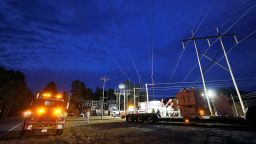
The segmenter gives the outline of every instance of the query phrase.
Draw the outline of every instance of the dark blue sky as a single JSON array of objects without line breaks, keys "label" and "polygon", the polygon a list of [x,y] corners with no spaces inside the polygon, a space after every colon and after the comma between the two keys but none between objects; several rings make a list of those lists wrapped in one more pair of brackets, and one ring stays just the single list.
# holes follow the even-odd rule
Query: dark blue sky
[{"label": "dark blue sky", "polygon": [[[139,79],[138,72],[141,78],[141,83],[151,83],[152,59],[152,49],[153,51],[153,69],[154,73],[153,78],[156,83],[163,82],[169,82],[182,49],[181,40],[189,37],[192,29],[200,26],[195,36],[213,35],[217,34],[215,28],[219,27],[222,33],[232,26],[226,33],[236,33],[239,41],[256,30],[256,1],[252,0],[195,0],[191,1],[185,0],[108,0],[37,0],[1,0],[0,5],[0,64],[8,68],[24,71],[30,88],[34,91],[40,90],[48,81],[56,81],[61,90],[69,89],[72,81],[78,79],[83,81],[90,87],[101,86],[100,77],[106,74],[111,80],[107,82],[107,87],[114,87],[124,80],[130,78],[134,83],[138,83]],[[241,89],[254,90],[256,83],[253,83],[256,78],[255,33],[233,49],[228,55],[236,78],[241,79],[250,78],[244,82],[238,79],[238,85]],[[193,45],[190,43],[184,52],[180,62],[170,82],[193,81],[198,80],[200,75],[198,67],[184,80],[196,61],[196,57]],[[206,74],[206,80],[229,80],[230,76],[226,71],[216,66]],[[207,55],[216,59],[222,57],[219,43],[210,49]],[[224,42],[228,51],[234,44],[231,38],[225,38]],[[204,51],[207,48],[206,41],[198,42],[200,51]],[[211,66],[211,62],[202,59],[205,72]],[[225,64],[224,58],[220,63]],[[217,86],[214,82],[212,86]],[[235,22],[240,18],[239,22]]]}]

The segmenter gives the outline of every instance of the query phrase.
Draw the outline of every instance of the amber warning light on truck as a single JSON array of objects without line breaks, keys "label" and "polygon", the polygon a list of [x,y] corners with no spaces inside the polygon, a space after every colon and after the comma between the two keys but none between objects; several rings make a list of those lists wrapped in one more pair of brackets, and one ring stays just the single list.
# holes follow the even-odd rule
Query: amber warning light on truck
[{"label": "amber warning light on truck", "polygon": [[27,110],[23,113],[24,117],[28,117],[28,116],[32,115],[32,111],[31,110]]},{"label": "amber warning light on truck", "polygon": [[37,110],[37,114],[40,115],[44,114],[45,112],[45,108],[40,108]]}]

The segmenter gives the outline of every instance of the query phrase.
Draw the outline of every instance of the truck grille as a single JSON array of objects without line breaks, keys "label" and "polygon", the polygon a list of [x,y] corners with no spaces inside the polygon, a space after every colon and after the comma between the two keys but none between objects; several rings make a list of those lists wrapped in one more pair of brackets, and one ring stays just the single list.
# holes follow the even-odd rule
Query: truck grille
[{"label": "truck grille", "polygon": [[56,122],[56,119],[54,118],[38,118],[37,121],[40,122],[44,123],[51,122]]}]

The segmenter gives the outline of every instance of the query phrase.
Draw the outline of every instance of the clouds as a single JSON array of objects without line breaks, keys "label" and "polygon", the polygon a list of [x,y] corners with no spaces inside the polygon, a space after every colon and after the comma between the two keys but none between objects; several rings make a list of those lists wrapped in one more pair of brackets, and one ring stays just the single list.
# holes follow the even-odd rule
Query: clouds
[{"label": "clouds", "polygon": [[[197,26],[207,10],[213,2],[198,0],[194,2],[180,1],[173,1],[163,0],[154,2],[154,6],[153,24],[152,21],[152,5],[151,1],[125,0],[59,0],[3,0],[0,4],[0,64],[11,68],[25,71],[28,77],[34,73],[40,73],[42,68],[41,76],[48,76],[53,79],[60,72],[66,73],[57,79],[66,79],[65,83],[72,80],[72,74],[91,78],[89,82],[93,81],[91,77],[96,77],[107,73],[118,81],[126,79],[125,72],[134,82],[138,79],[131,59],[133,59],[145,82],[150,80],[151,63],[152,34],[154,39],[154,44],[153,49],[156,81],[161,81],[169,78],[181,49],[180,41],[184,38],[188,38],[191,29],[195,24]],[[244,2],[240,0],[236,0],[231,7],[230,1],[221,4],[217,0],[212,10],[200,29],[199,34],[212,34],[216,25],[222,24],[225,19],[224,29],[237,19],[246,9],[242,9],[234,14],[233,10],[240,6],[243,7],[253,3],[252,1]],[[179,81],[189,71],[190,66],[184,66],[194,60],[195,56],[192,50],[188,49],[183,59],[175,80]],[[254,21],[255,16],[250,13],[246,20],[238,24],[233,30],[244,36],[254,28]],[[241,28],[242,24],[247,26],[244,31]],[[44,74],[47,70],[54,75]],[[230,18],[230,13],[234,15]],[[30,77],[30,81],[34,80]],[[84,73],[88,75],[80,74]]]},{"label": "clouds", "polygon": [[[88,65],[91,59],[95,59],[95,55],[100,58],[98,60],[106,55],[102,54],[99,54],[96,47],[98,47],[95,40],[87,35],[94,31],[93,26],[83,25],[83,19],[88,13],[79,18],[79,9],[75,11],[74,8],[67,3],[60,5],[56,3],[43,1],[6,1],[1,4],[1,18],[2,20],[0,28],[1,32],[0,36],[1,46],[7,48],[2,50],[2,56],[1,58],[2,64],[8,64],[7,57],[3,57],[4,53],[8,53],[9,49],[13,53],[17,53],[16,57],[23,57],[22,61],[25,65],[25,68],[32,69],[39,68],[34,66],[42,65],[44,67],[52,69],[56,68],[63,69],[63,63],[67,64],[65,68],[73,68],[77,67],[69,62],[78,63],[78,66],[85,61]],[[32,54],[31,58],[25,58],[26,56]],[[47,64],[47,62],[50,58],[53,61]],[[20,67],[17,65],[13,65],[12,68]],[[19,64],[21,59],[16,59]],[[7,55],[11,57],[16,55]],[[52,67],[53,62],[55,66]],[[37,62],[37,64],[33,63]]]}]

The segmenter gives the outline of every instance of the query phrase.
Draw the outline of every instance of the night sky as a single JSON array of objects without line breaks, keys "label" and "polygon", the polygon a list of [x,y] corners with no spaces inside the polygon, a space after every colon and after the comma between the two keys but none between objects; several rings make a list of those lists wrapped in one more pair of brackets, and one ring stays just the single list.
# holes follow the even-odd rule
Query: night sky
[{"label": "night sky", "polygon": [[[78,79],[84,82],[91,88],[102,85],[100,77],[106,74],[110,79],[105,86],[114,88],[122,81],[129,79],[134,83],[152,83],[152,70],[154,83],[179,82],[190,82],[201,80],[198,65],[186,79],[185,78],[196,62],[196,56],[192,41],[183,52],[181,41],[190,37],[192,29],[196,30],[196,36],[216,35],[216,27],[219,27],[221,35],[224,32],[237,34],[237,39],[241,40],[256,30],[256,0],[250,0],[171,0],[49,0],[1,0],[0,5],[0,65],[10,69],[20,70],[25,73],[29,87],[35,92],[39,90],[49,81],[55,81],[60,90],[69,90],[72,81]],[[256,67],[255,63],[256,59],[256,32],[229,52],[228,54],[233,71],[238,81],[239,88],[243,90],[255,90]],[[228,72],[218,66],[216,66],[205,74],[205,79],[209,81],[216,80],[231,80]],[[218,41],[214,46],[210,48],[206,55],[216,60],[224,55]],[[232,37],[223,38],[227,51],[236,44]],[[208,48],[206,41],[198,41],[199,51],[202,52]],[[203,57],[202,61],[204,72],[213,64]],[[230,86],[230,81],[225,81],[224,87]],[[176,65],[182,52],[183,53],[177,68]],[[227,66],[223,58],[220,63]],[[167,94],[174,94],[177,89]],[[217,85],[211,81],[213,87]],[[198,86],[203,84],[197,82]]]}]

